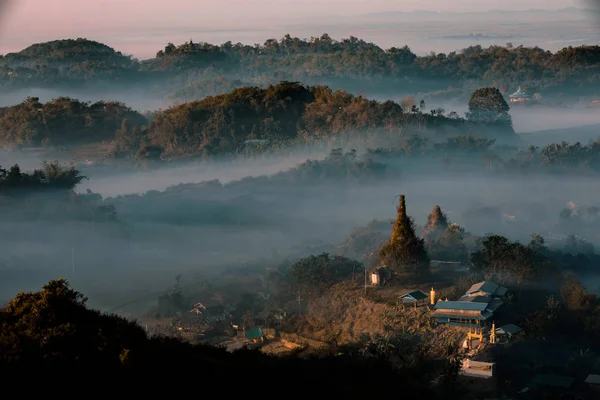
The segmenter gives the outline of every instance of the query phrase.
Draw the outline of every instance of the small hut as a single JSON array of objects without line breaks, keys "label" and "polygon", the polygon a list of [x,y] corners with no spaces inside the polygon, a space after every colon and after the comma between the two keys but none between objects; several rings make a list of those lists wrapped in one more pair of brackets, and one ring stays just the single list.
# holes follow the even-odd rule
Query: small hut
[{"label": "small hut", "polygon": [[374,269],[371,273],[371,284],[374,286],[383,286],[387,284],[392,277],[392,270],[386,266],[381,266]]},{"label": "small hut", "polygon": [[414,305],[416,308],[420,304],[425,304],[429,296],[421,291],[413,291],[398,297],[398,303]]},{"label": "small hut", "polygon": [[251,343],[255,343],[262,342],[265,340],[265,335],[263,331],[260,327],[256,327],[245,332],[245,336]]},{"label": "small hut", "polygon": [[516,325],[512,324],[508,324],[498,328],[495,330],[495,334],[506,340],[507,339],[511,339],[517,336],[523,332],[522,328]]}]

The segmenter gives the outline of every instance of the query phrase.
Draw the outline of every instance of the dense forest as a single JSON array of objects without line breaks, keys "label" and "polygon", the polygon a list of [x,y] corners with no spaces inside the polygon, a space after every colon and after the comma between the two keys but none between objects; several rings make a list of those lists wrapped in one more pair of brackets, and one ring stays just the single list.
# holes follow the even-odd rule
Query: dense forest
[{"label": "dense forest", "polygon": [[[507,117],[503,123],[473,118],[466,120],[455,113],[446,114],[442,109],[426,111],[424,102],[418,105],[410,102],[401,105],[391,101],[380,102],[322,86],[309,87],[293,82],[282,82],[265,88],[255,87],[238,88],[227,93],[157,111],[150,116],[144,116],[117,102],[100,102],[91,104],[63,97],[41,104],[38,98],[29,98],[19,105],[0,109],[0,143],[6,147],[21,145],[25,147],[94,144],[110,141],[115,143],[115,153],[134,152],[150,146],[158,150],[160,154],[213,156],[234,153],[247,146],[248,142],[258,140],[280,145],[286,142],[307,142],[378,130],[397,136],[406,131],[429,130],[439,136],[469,132],[484,133],[500,138],[516,139],[508,113],[508,106],[501,95],[491,99],[492,105],[498,102],[506,108],[502,113]],[[481,97],[476,91],[474,99]]]},{"label": "dense forest", "polygon": [[47,146],[74,145],[90,143],[97,143],[114,140],[115,134],[125,120],[136,126],[142,126],[148,123],[146,118],[119,102],[106,102],[102,101],[92,104],[65,97],[61,97],[42,104],[37,97],[29,97],[23,103],[10,107],[0,108],[0,142],[5,146]]},{"label": "dense forest", "polygon": [[398,93],[439,92],[456,95],[455,89],[472,91],[478,86],[496,86],[505,94],[519,86],[531,93],[539,93],[543,96],[554,96],[558,94],[581,96],[596,94],[599,82],[600,46],[568,47],[554,53],[538,48],[515,47],[511,45],[483,48],[478,45],[455,52],[417,56],[407,47],[395,47],[385,50],[372,43],[352,37],[338,41],[325,34],[307,41],[287,35],[280,40],[270,39],[263,44],[253,46],[229,42],[219,45],[189,42],[177,46],[170,43],[152,59],[139,61],[91,40],[81,39],[60,40],[33,45],[17,53],[7,54],[0,59],[0,86],[4,91],[26,87],[59,87],[84,85],[131,84],[154,85],[155,93],[177,102],[194,100],[247,84],[266,85],[284,80],[299,81],[308,84],[323,84],[356,92],[381,93],[394,96]]}]

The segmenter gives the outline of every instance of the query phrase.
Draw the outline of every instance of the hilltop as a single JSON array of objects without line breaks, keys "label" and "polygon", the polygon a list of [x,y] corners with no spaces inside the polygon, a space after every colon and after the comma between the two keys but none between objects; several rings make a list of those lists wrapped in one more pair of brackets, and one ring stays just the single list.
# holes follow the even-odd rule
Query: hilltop
[{"label": "hilltop", "polygon": [[425,104],[381,102],[322,86],[306,86],[296,82],[283,82],[264,88],[251,86],[235,89],[227,93],[173,106],[165,110],[158,110],[147,118],[119,102],[100,102],[92,104],[62,97],[43,104],[36,98],[29,98],[19,105],[0,109],[0,144],[5,147],[16,145],[26,146],[81,145],[108,142],[115,143],[114,152],[133,154],[151,145],[160,153],[173,156],[192,155],[205,157],[236,153],[240,151],[261,151],[292,143],[341,140],[347,143],[352,139],[359,141],[376,140],[375,133],[403,136],[418,132],[443,138],[470,132],[511,140],[517,139],[510,125],[500,129],[492,123],[465,120],[442,109],[426,111]]},{"label": "hilltop", "polygon": [[[418,57],[407,45],[383,49],[375,44],[353,37],[337,40],[326,34],[310,39],[303,39],[286,35],[280,39],[268,39],[261,45],[254,46],[229,42],[219,45],[191,41],[177,45],[169,43],[152,58],[139,62],[103,44],[85,39],[52,41],[33,45],[17,53],[12,53],[0,58],[0,87],[4,90],[47,87],[69,87],[83,84],[94,87],[118,82],[146,87],[154,96],[162,97],[171,95],[189,85],[206,86],[206,90],[200,92],[195,100],[207,95],[220,94],[220,90],[247,84],[263,86],[284,80],[301,82],[305,84],[326,84],[334,88],[343,88],[353,93],[364,92],[387,94],[466,90],[472,92],[477,86],[492,85],[498,87],[505,94],[519,86],[528,92],[549,96],[558,94],[583,96],[598,94],[599,84],[600,46],[568,47],[554,53],[535,47],[492,46],[485,48],[478,45],[469,47],[457,52],[433,54]],[[222,82],[213,89],[207,82],[220,78]],[[171,101],[178,102],[177,95]]]},{"label": "hilltop", "polygon": [[102,43],[87,39],[79,38],[77,39],[65,39],[33,44],[17,53],[9,53],[4,56],[4,62],[11,64],[30,67],[38,65],[45,65],[49,66],[58,65],[65,63],[102,62],[109,63],[115,66],[128,66],[132,64],[132,58],[125,55]]}]

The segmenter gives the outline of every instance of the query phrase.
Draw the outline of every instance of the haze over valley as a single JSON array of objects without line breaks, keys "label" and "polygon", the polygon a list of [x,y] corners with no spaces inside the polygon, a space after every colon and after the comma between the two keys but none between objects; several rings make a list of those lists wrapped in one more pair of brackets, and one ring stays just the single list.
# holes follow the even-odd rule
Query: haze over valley
[{"label": "haze over valley", "polygon": [[402,11],[388,1],[250,1],[230,3],[150,0],[44,3],[27,0],[3,3],[0,37],[0,290],[0,370],[8,380],[36,373],[39,388],[56,387],[53,372],[91,386],[92,369],[106,371],[100,391],[131,390],[139,395],[191,381],[200,389],[234,386],[241,396],[253,396],[252,388],[270,378],[260,395],[377,398],[398,395],[397,388],[425,399],[596,399],[600,376],[600,187],[600,53],[597,9],[589,1],[573,4],[567,0],[439,3],[428,0],[403,2]]}]

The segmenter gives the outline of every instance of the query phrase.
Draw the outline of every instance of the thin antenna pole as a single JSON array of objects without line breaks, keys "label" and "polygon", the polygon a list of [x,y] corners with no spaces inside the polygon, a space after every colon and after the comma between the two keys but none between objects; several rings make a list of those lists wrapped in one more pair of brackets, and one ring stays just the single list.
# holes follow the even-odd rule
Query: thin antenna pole
[{"label": "thin antenna pole", "polygon": [[73,277],[75,277],[75,252],[73,247],[72,249],[72,269]]}]

